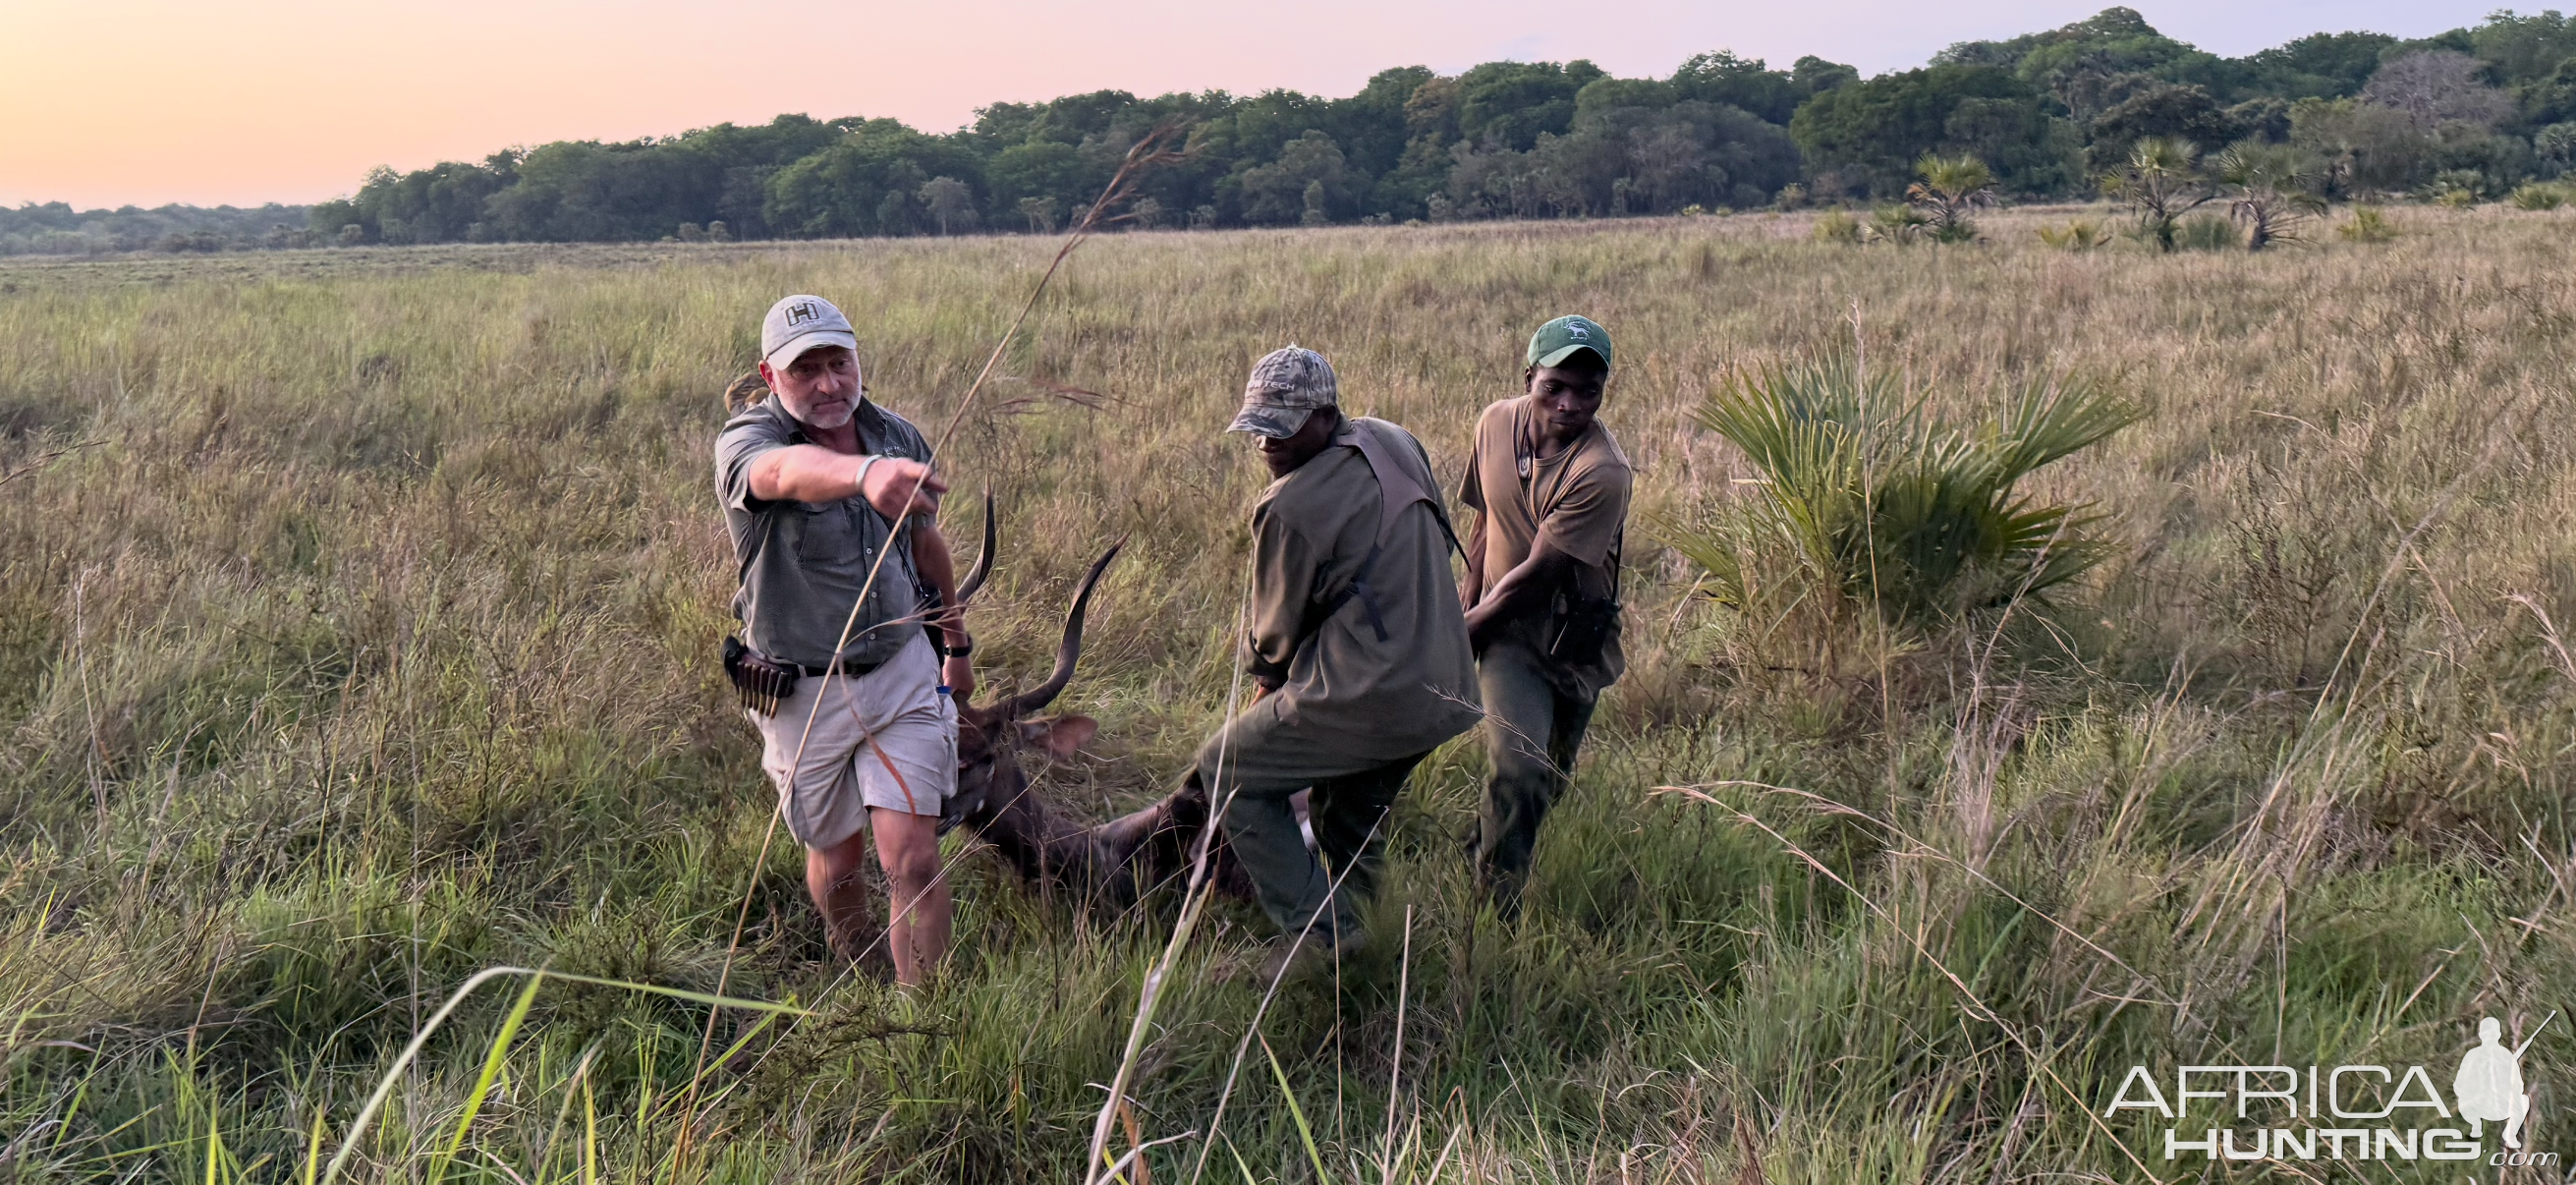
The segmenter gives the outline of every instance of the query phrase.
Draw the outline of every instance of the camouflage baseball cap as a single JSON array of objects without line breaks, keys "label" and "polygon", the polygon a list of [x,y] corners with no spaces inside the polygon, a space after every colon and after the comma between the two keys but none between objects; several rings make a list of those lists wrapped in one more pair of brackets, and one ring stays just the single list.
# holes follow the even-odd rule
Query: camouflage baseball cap
[{"label": "camouflage baseball cap", "polygon": [[1320,353],[1292,344],[1262,357],[1255,365],[1246,384],[1242,409],[1227,430],[1231,432],[1249,432],[1276,439],[1292,436],[1303,427],[1314,410],[1338,406],[1337,379],[1330,364]]},{"label": "camouflage baseball cap", "polygon": [[1527,362],[1531,367],[1552,367],[1560,365],[1579,351],[1590,349],[1597,355],[1603,367],[1610,367],[1612,359],[1612,345],[1608,332],[1596,322],[1579,315],[1558,317],[1542,325],[1534,334],[1528,347]]}]

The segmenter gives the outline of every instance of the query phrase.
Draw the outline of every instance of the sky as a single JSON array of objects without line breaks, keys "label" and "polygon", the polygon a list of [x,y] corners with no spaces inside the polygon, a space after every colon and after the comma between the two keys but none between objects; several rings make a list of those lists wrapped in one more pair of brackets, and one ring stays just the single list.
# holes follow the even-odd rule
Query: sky
[{"label": "sky", "polygon": [[[981,105],[1111,88],[1137,92],[1288,89],[1342,97],[1384,67],[1421,64],[1449,73],[1485,61],[1589,58],[1618,76],[1664,76],[1692,53],[1724,48],[1780,66],[1811,53],[1874,73],[1917,66],[1953,41],[2014,36],[2085,18],[2109,0],[1848,0],[1800,3],[1680,0],[1272,0],[1266,5],[1186,0],[979,0],[958,6],[744,0],[721,5],[665,0],[460,0],[394,5],[375,0],[125,0],[117,4],[0,0],[0,203],[65,200],[76,206],[303,203],[348,193],[378,164],[405,170],[558,139],[629,139],[727,122],[763,122],[782,112],[898,118],[930,132],[956,129]],[[2242,55],[2310,32],[2361,29],[2417,37],[2481,20],[2494,0],[2131,0],[2158,30],[2222,55]]]}]

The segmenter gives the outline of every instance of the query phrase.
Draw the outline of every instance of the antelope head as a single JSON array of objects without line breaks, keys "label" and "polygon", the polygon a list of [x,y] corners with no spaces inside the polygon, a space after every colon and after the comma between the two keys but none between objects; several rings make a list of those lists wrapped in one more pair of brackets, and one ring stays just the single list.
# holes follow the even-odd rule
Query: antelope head
[{"label": "antelope head", "polygon": [[[1068,609],[1052,672],[1041,685],[979,706],[959,703],[958,788],[943,815],[942,828],[965,827],[995,849],[1026,882],[1042,885],[1065,883],[1124,905],[1148,886],[1187,874],[1192,842],[1212,821],[1204,796],[1193,785],[1121,818],[1086,827],[1055,812],[1030,785],[1018,757],[1032,748],[1052,761],[1067,759],[1097,733],[1097,721],[1081,714],[1036,718],[1070,682],[1079,659],[1086,609],[1098,582],[1121,548],[1112,545],[1089,569]],[[960,604],[969,603],[990,574],[998,540],[990,495],[986,494],[982,553],[959,588]],[[1252,898],[1251,883],[1221,838],[1212,849],[1214,882],[1220,890],[1245,901]]]},{"label": "antelope head", "polygon": [[[1092,845],[1088,831],[1054,814],[1031,788],[1018,757],[1031,748],[1056,761],[1068,758],[1097,733],[1097,721],[1081,714],[1036,718],[1069,684],[1079,660],[1086,608],[1100,579],[1121,548],[1113,545],[1091,565],[1067,613],[1052,672],[1045,681],[1022,692],[1001,695],[980,706],[959,702],[958,787],[943,814],[942,827],[966,827],[992,846],[1025,879],[1042,883],[1069,875],[1088,878]],[[997,532],[990,493],[985,496],[982,553],[958,589],[960,605],[970,604],[989,576],[996,553]]]}]

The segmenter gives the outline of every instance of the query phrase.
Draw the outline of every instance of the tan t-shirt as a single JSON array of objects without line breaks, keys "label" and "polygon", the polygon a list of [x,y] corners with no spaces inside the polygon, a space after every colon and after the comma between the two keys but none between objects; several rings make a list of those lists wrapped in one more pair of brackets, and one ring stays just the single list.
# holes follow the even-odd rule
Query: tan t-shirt
[{"label": "tan t-shirt", "polygon": [[[1609,597],[1616,586],[1615,569],[1633,487],[1633,469],[1606,426],[1598,422],[1570,447],[1547,459],[1536,457],[1529,396],[1525,395],[1489,405],[1478,419],[1472,457],[1461,485],[1460,501],[1484,515],[1483,591],[1488,591],[1530,555],[1538,538],[1577,562],[1574,593],[1587,598]],[[1616,627],[1598,664],[1565,671],[1586,695],[1614,682],[1625,668]],[[1546,645],[1538,636],[1549,618],[1544,613],[1510,624],[1511,633],[1544,655]]]}]

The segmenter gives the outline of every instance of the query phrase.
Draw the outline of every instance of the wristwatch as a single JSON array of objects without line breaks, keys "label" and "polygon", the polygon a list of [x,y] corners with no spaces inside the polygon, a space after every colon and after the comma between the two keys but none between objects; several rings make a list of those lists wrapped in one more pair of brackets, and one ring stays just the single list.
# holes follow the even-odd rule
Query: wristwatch
[{"label": "wristwatch", "polygon": [[962,658],[970,656],[974,648],[971,636],[965,644],[957,646],[950,646],[943,644],[938,648],[944,658]]}]

